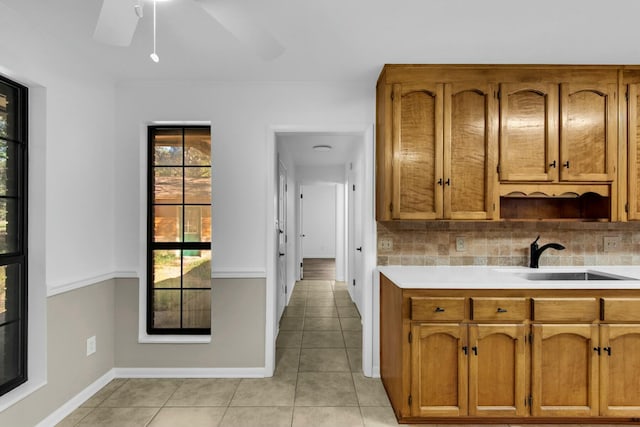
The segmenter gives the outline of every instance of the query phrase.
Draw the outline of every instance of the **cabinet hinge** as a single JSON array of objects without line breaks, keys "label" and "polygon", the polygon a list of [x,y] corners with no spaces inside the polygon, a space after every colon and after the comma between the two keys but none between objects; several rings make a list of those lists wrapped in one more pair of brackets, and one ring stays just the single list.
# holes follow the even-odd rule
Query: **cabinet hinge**
[{"label": "cabinet hinge", "polygon": [[493,204],[493,209],[494,213],[496,209],[496,206],[494,202]]},{"label": "cabinet hinge", "polygon": [[352,191],[356,191],[356,187],[355,184],[353,184]]},{"label": "cabinet hinge", "polygon": [[356,286],[356,281],[354,278],[352,282],[353,286]]},{"label": "cabinet hinge", "polygon": [[500,167],[499,163],[496,167],[496,170],[499,175],[500,172]]},{"label": "cabinet hinge", "polygon": [[408,397],[408,405],[411,406],[412,404],[412,397],[410,394]]},{"label": "cabinet hinge", "polygon": [[629,94],[628,89],[625,93],[625,98],[628,102],[629,96]]},{"label": "cabinet hinge", "polygon": [[528,397],[528,401],[529,407],[532,407],[532,395],[529,395]]},{"label": "cabinet hinge", "polygon": [[391,95],[391,99],[393,102],[394,98],[394,94],[392,91]]},{"label": "cabinet hinge", "polygon": [[301,192],[300,197],[302,199],[303,199],[303,195]]},{"label": "cabinet hinge", "polygon": [[412,334],[413,333],[409,332],[408,337],[408,342],[411,343],[412,341]]},{"label": "cabinet hinge", "polygon": [[629,211],[629,207],[628,203],[626,203],[624,209],[625,209],[625,213],[628,213]]},{"label": "cabinet hinge", "polygon": [[389,208],[390,212],[393,212],[393,203],[390,203]]}]

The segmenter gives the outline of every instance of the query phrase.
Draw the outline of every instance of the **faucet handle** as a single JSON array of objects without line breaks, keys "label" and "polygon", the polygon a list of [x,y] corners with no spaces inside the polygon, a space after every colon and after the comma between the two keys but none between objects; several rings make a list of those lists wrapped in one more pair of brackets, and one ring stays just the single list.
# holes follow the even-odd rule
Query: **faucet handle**
[{"label": "faucet handle", "polygon": [[540,235],[539,234],[532,244],[533,245],[537,244],[538,240],[540,239]]}]

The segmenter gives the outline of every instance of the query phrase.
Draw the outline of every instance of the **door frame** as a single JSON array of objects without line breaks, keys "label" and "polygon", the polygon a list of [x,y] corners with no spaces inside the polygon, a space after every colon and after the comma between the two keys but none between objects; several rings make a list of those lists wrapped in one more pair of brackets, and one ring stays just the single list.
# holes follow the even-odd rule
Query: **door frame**
[{"label": "door frame", "polygon": [[379,372],[373,370],[373,311],[373,280],[376,263],[376,226],[374,212],[374,124],[346,125],[329,124],[312,126],[298,125],[272,125],[267,128],[267,153],[266,208],[266,291],[265,298],[266,308],[265,331],[265,375],[272,376],[275,369],[275,342],[277,335],[277,243],[277,194],[278,166],[276,138],[278,134],[288,133],[313,132],[337,133],[346,132],[361,134],[363,143],[363,167],[360,172],[362,177],[362,243],[363,249],[362,254],[363,266],[362,299],[363,347],[362,362],[364,375],[370,377]]}]

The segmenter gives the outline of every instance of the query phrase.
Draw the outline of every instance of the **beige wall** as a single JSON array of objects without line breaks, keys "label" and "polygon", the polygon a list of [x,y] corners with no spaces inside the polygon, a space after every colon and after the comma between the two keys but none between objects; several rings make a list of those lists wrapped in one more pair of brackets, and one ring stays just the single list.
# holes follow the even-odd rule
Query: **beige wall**
[{"label": "beige wall", "polygon": [[[632,223],[506,222],[420,222],[398,221],[398,222],[377,222],[378,250],[378,265],[478,265],[527,266],[529,257],[529,245],[540,234],[540,243],[557,242],[562,244],[567,248],[562,251],[549,250],[540,258],[540,265],[621,265],[640,264],[640,223]],[[613,252],[603,252],[603,236],[620,236],[621,244],[618,250]],[[392,250],[384,250],[380,248],[381,239],[390,238],[394,244]],[[456,252],[456,240],[459,236],[465,239],[465,252]]]},{"label": "beige wall", "polygon": [[264,367],[266,299],[265,290],[266,286],[265,279],[216,279],[212,281],[213,294],[212,315],[212,339],[210,344],[138,344],[138,279],[118,279],[115,292],[116,322],[115,366],[120,368],[143,367],[150,368],[157,367],[178,368],[182,367],[199,368]]},{"label": "beige wall", "polygon": [[[35,425],[66,402],[114,367],[114,280],[109,280],[102,283],[47,298],[47,385],[11,407],[0,413],[0,426],[15,427],[26,427]],[[86,356],[86,339],[93,335],[97,337],[97,352],[90,356]]]}]

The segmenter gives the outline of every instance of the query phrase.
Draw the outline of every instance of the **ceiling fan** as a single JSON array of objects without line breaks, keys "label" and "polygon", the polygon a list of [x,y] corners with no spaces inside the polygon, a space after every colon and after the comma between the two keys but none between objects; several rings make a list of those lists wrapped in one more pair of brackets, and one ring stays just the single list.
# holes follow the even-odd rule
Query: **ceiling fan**
[{"label": "ceiling fan", "polygon": [[[180,0],[183,1],[193,1],[198,5],[237,39],[246,46],[252,49],[264,60],[272,60],[284,53],[284,48],[276,38],[251,18],[235,0]],[[109,45],[126,47],[130,45],[136,29],[139,19],[143,17],[143,0],[103,0],[102,6],[93,37],[98,41]]]}]

